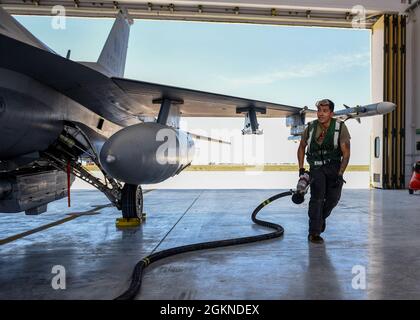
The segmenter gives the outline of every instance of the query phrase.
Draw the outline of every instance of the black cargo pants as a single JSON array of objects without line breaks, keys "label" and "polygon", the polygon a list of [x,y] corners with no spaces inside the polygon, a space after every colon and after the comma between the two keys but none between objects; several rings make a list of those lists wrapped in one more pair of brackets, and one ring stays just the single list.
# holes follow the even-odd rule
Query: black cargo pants
[{"label": "black cargo pants", "polygon": [[309,218],[309,234],[320,234],[323,223],[331,213],[333,209],[338,203],[340,198],[343,185],[342,181],[338,184],[337,179],[341,163],[332,163],[316,168],[310,168],[310,176],[312,180],[311,187],[310,185],[311,195],[308,212]]}]

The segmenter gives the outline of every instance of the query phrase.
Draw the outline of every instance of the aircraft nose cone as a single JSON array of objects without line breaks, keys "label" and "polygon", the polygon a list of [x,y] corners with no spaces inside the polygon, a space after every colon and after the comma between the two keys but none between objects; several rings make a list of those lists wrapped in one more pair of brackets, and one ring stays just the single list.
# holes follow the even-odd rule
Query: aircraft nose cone
[{"label": "aircraft nose cone", "polygon": [[379,103],[377,111],[378,111],[378,114],[386,114],[392,112],[396,107],[397,106],[393,103],[391,102],[382,102],[380,103]]}]

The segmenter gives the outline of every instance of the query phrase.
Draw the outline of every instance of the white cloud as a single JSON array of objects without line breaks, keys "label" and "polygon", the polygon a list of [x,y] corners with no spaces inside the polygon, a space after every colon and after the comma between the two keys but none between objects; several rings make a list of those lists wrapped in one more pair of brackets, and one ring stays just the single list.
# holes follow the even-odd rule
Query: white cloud
[{"label": "white cloud", "polygon": [[292,66],[271,72],[238,77],[229,77],[223,76],[219,77],[221,81],[223,81],[228,85],[233,86],[256,85],[265,85],[273,83],[279,80],[283,80],[301,78],[308,78],[350,69],[354,67],[358,67],[369,66],[370,62],[370,53],[354,53],[345,55],[341,54],[328,57],[323,60],[324,61],[297,65],[298,66]]}]

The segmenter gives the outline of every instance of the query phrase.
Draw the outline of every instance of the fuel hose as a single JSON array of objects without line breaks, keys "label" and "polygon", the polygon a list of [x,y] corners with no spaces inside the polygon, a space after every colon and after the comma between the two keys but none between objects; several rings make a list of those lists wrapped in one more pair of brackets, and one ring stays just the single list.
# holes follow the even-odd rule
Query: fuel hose
[{"label": "fuel hose", "polygon": [[275,230],[273,232],[259,235],[230,239],[221,240],[192,244],[168,249],[154,253],[144,258],[137,263],[133,271],[130,285],[127,290],[114,300],[131,300],[135,298],[140,291],[144,269],[154,262],[172,256],[183,253],[202,250],[237,245],[255,242],[281,237],[284,233],[284,229],[281,225],[258,219],[256,217],[260,210],[269,204],[276,200],[293,194],[292,190],[280,193],[273,196],[263,202],[256,207],[251,216],[252,221],[257,224]]}]

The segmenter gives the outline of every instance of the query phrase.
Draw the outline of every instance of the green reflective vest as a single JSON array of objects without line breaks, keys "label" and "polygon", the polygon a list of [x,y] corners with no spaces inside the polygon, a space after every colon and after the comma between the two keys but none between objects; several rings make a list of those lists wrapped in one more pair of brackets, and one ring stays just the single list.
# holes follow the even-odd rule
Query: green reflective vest
[{"label": "green reflective vest", "polygon": [[311,168],[315,168],[333,162],[341,162],[342,154],[341,149],[339,145],[339,137],[341,129],[341,123],[335,119],[331,119],[331,121],[325,137],[320,145],[316,141],[316,131],[318,124],[318,120],[315,120],[309,123],[308,127],[309,136],[307,144],[308,144],[307,153],[306,151],[307,160]]}]

